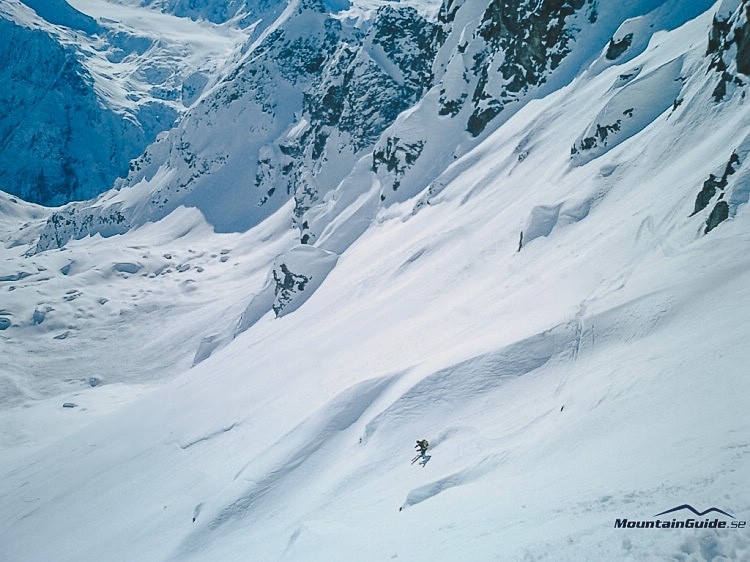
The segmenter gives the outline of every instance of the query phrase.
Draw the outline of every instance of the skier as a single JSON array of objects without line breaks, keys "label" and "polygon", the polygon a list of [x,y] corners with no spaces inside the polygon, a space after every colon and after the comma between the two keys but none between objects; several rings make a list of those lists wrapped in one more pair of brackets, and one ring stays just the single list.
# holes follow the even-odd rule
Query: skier
[{"label": "skier", "polygon": [[427,461],[430,457],[425,455],[429,445],[428,441],[425,439],[417,440],[416,443],[415,449],[418,449],[418,453],[412,460],[412,465],[421,458],[423,466]]}]

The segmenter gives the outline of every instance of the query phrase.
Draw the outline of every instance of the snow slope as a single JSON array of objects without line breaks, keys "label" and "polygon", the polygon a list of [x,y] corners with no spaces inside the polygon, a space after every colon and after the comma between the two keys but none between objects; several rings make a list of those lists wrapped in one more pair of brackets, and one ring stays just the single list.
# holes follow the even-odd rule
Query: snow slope
[{"label": "snow slope", "polygon": [[[384,185],[364,158],[315,213],[329,218],[313,246],[301,246],[289,220],[293,200],[247,232],[215,233],[197,209],[182,208],[117,236],[81,238],[57,249],[34,253],[48,210],[1,196],[3,325],[0,497],[0,560],[537,560],[750,560],[748,529],[616,529],[615,520],[652,521],[673,507],[718,508],[732,515],[695,517],[742,523],[750,518],[750,423],[746,336],[750,314],[750,257],[747,78],[737,64],[740,47],[727,38],[721,73],[705,47],[717,12],[739,26],[745,6],[723,2],[678,25],[662,25],[631,54],[609,60],[607,42],[568,83],[521,104],[506,120],[448,161],[424,185],[381,205]],[[432,443],[423,465],[410,463],[416,438]],[[421,129],[430,129],[424,104],[393,124],[417,115]],[[273,306],[286,294],[293,306],[276,315]],[[728,87],[720,102],[713,93],[719,80]],[[668,520],[695,516],[687,512],[661,517]]]}]

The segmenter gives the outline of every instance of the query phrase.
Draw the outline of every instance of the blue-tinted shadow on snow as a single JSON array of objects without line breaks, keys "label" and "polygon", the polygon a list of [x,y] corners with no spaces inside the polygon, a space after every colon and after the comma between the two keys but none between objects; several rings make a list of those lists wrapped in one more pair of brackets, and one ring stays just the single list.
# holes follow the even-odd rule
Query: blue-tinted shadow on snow
[{"label": "blue-tinted shadow on snow", "polygon": [[432,457],[431,455],[422,455],[418,463],[420,466],[425,467]]},{"label": "blue-tinted shadow on snow", "polygon": [[[193,553],[209,542],[211,535],[226,525],[240,521],[255,514],[259,517],[274,511],[274,497],[276,493],[288,494],[290,487],[296,486],[305,487],[305,477],[297,474],[297,470],[303,470],[315,455],[358,421],[380,396],[401,377],[401,372],[393,375],[368,380],[355,385],[341,393],[297,426],[262,454],[248,462],[236,475],[229,487],[239,486],[235,492],[228,491],[224,501],[224,507],[219,507],[207,522],[197,526],[175,553],[175,559],[183,559],[183,554]],[[204,511],[208,511],[209,502],[202,502]],[[214,502],[223,502],[220,498]]]},{"label": "blue-tinted shadow on snow", "polygon": [[437,409],[451,408],[498,388],[509,380],[532,372],[542,367],[555,358],[573,357],[577,351],[580,334],[580,327],[577,321],[565,323],[507,346],[499,350],[478,356],[438,371],[422,379],[404,393],[386,409],[366,425],[363,438],[366,442],[375,432],[388,431],[400,426],[408,419],[424,415],[425,411]]},{"label": "blue-tinted shadow on snow", "polygon": [[477,463],[469,467],[451,474],[447,476],[414,489],[409,492],[405,501],[399,509],[400,511],[423,502],[434,497],[443,492],[455,487],[467,484],[472,482],[494,469],[497,465],[501,463],[507,455],[494,455],[486,457]]},{"label": "blue-tinted shadow on snow", "polygon": [[601,156],[642,131],[671,108],[675,100],[679,97],[683,82],[680,78],[683,66],[683,57],[677,57],[645,75],[641,75],[619,88],[584,131],[580,134],[571,147],[571,165],[582,166]]}]

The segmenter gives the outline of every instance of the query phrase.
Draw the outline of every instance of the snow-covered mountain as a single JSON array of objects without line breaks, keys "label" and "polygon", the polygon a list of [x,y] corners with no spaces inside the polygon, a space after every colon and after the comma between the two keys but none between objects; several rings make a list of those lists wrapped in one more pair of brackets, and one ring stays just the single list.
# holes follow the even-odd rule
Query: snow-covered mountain
[{"label": "snow-covered mountain", "polygon": [[[3,232],[0,319],[0,560],[692,560],[750,560],[748,363],[750,146],[748,5],[746,1],[632,0],[608,6],[596,1],[380,0],[259,2],[76,0],[70,2],[8,2],[0,7],[8,52],[5,127],[0,223]],[[46,182],[48,208],[18,199],[40,191],[19,169],[36,157],[46,177],[69,173],[59,190]],[[428,454],[412,465],[414,441],[428,438]],[[143,117],[153,103],[165,120]],[[108,159],[115,145],[126,170]]]},{"label": "snow-covered mountain", "polygon": [[113,187],[115,179],[128,173],[130,160],[138,157],[159,133],[174,126],[175,120],[195,102],[203,90],[222,77],[254,30],[233,20],[221,25],[158,13],[143,17],[145,9],[124,3],[84,0],[73,3],[97,17],[89,16],[63,0],[9,0],[0,5],[0,55],[3,59],[0,94],[4,109],[0,119],[0,188],[39,204],[54,205],[91,198]]}]

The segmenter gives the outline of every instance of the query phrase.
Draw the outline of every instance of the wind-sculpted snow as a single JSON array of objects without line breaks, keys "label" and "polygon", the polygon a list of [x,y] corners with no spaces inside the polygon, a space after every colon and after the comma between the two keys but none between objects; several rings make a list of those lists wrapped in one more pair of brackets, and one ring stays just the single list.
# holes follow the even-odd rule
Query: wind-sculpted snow
[{"label": "wind-sculpted snow", "polygon": [[604,106],[591,124],[575,142],[571,150],[572,161],[576,165],[583,165],[598,157],[637,134],[673,106],[679,98],[682,87],[681,73],[683,64],[682,57],[676,59],[645,75],[641,75],[619,88],[608,103]]},{"label": "wind-sculpted snow", "polygon": [[543,205],[537,206],[532,209],[525,227],[522,231],[521,243],[519,245],[519,251],[523,244],[528,243],[541,236],[547,236],[557,227],[583,220],[587,216],[591,209],[592,201],[587,199],[582,201],[574,201],[556,204],[557,205]]},{"label": "wind-sculpted snow", "polygon": [[439,409],[460,407],[467,401],[498,390],[515,378],[534,372],[554,360],[564,360],[575,356],[579,345],[580,331],[578,323],[568,323],[515,343],[501,350],[473,358],[465,362],[436,372],[426,377],[403,394],[391,405],[366,425],[363,439],[368,441],[375,433],[392,431],[394,427],[411,419]]},{"label": "wind-sculpted snow", "polygon": [[216,430],[204,435],[191,437],[187,439],[180,440],[178,443],[180,448],[184,450],[215,438],[219,437],[223,434],[233,430],[237,424],[233,423],[229,425]]},{"label": "wind-sculpted snow", "polygon": [[[479,486],[514,458],[511,450],[482,451],[471,429],[453,421],[474,404],[481,404],[486,408],[506,394],[505,401],[512,401],[515,386],[525,378],[543,377],[554,385],[548,390],[560,401],[572,383],[567,373],[579,361],[590,361],[592,355],[618,349],[620,343],[645,338],[668,325],[669,293],[654,295],[589,315],[583,315],[567,323],[499,349],[428,374],[412,386],[407,386],[409,373],[365,381],[340,394],[278,441],[256,462],[249,462],[236,473],[231,491],[225,492],[218,507],[216,499],[199,503],[202,522],[181,545],[175,556],[181,559],[201,556],[206,544],[217,543],[220,551],[226,533],[233,533],[247,519],[257,520],[279,510],[300,510],[299,503],[287,504],[285,498],[304,492],[306,504],[319,495],[323,498],[331,486],[346,490],[360,479],[380,481],[385,474],[374,474],[367,456],[352,452],[353,431],[363,428],[358,444],[359,449],[382,458],[384,453],[371,452],[380,448],[398,448],[394,441],[403,436],[403,428],[430,424],[443,429],[431,436],[429,454],[418,469],[423,470],[421,483],[406,491],[398,508],[398,513],[439,501],[438,497],[464,487]],[[562,412],[548,404],[535,408],[528,403],[515,405],[520,420],[505,413],[507,435],[536,434],[556,421]],[[328,459],[339,450],[352,459],[347,465],[331,467]],[[288,545],[298,552],[303,528],[291,532]],[[338,480],[321,477],[317,469],[320,465],[332,470]],[[383,460],[388,471],[399,472],[397,459]],[[195,444],[228,431],[224,428],[190,442]],[[212,513],[205,519],[206,506],[211,505]],[[467,455],[467,442],[472,445]]]},{"label": "wind-sculpted snow", "polygon": [[[413,109],[403,113],[394,125],[383,134],[373,153],[373,169],[383,186],[382,198],[385,204],[402,201],[414,196],[438,177],[452,161],[470,151],[475,144],[473,137],[482,137],[509,118],[529,101],[555,88],[563,87],[580,73],[582,67],[591,64],[590,72],[597,73],[603,68],[631,60],[644,50],[652,34],[659,29],[677,27],[711,6],[708,1],[687,7],[667,2],[644,0],[623,6],[622,11],[600,11],[598,3],[586,2],[562,3],[558,2],[482,2],[447,3],[440,17],[447,36],[435,59],[436,85]],[[622,50],[617,58],[607,58],[604,36],[608,42],[622,45]],[[653,105],[648,105],[653,111],[667,93],[659,92]],[[592,61],[591,54],[601,48],[601,57]],[[455,139],[448,143],[441,142],[446,138]]]},{"label": "wind-sculpted snow", "polygon": [[[304,304],[322,284],[327,276],[335,266],[339,256],[334,253],[310,246],[298,245],[276,257],[264,285],[258,292],[250,295],[249,303],[240,317],[232,337],[237,336],[248,329],[272,310],[276,318],[292,313]],[[201,360],[206,358],[219,343],[209,339],[203,349]]]},{"label": "wind-sculpted snow", "polygon": [[490,472],[502,462],[502,456],[498,458],[487,457],[478,461],[475,465],[414,489],[409,492],[403,504],[400,508],[400,511],[428,500],[454,487],[472,483],[486,473]]},{"label": "wind-sculpted snow", "polygon": [[[232,488],[244,488],[236,499],[222,498],[230,502],[218,509],[214,506],[214,513],[185,539],[175,554],[175,559],[184,559],[195,556],[203,547],[227,531],[225,527],[235,528],[245,520],[262,518],[279,508],[279,503],[293,488],[303,492],[306,486],[305,474],[314,465],[326,465],[325,457],[335,449],[352,427],[399,377],[393,376],[364,381],[341,393],[309,418],[304,420],[263,455],[261,463],[251,462],[241,468],[234,477]],[[191,441],[190,446],[211,436]],[[233,426],[228,429],[224,428],[221,432],[231,430]],[[318,493],[307,489],[308,493]]]}]

